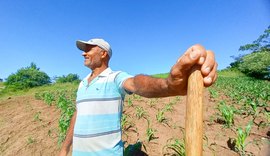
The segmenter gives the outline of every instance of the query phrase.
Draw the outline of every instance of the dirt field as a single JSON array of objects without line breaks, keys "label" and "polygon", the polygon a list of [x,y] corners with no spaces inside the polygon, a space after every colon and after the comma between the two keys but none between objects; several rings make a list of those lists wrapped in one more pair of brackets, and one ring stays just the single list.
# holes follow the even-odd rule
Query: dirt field
[{"label": "dirt field", "polygon": [[[60,113],[55,106],[47,106],[43,101],[37,100],[32,96],[25,96],[21,97],[10,97],[0,101],[0,156],[12,156],[17,155],[21,156],[40,155],[48,156],[49,155],[57,155],[60,147],[57,143],[58,135],[58,121]],[[127,117],[127,123],[123,135],[123,139],[126,143],[125,146],[136,143],[139,139],[145,146],[141,149],[146,155],[153,156],[159,156],[166,153],[166,148],[162,148],[168,143],[169,138],[183,138],[182,130],[184,130],[185,124],[185,97],[174,97],[158,99],[149,99],[138,97],[132,95],[126,97],[124,113]],[[204,109],[204,155],[215,155],[232,156],[239,155],[228,147],[227,142],[230,138],[236,138],[235,131],[227,128],[223,128],[222,124],[215,122],[215,101],[211,100],[207,91],[205,92]],[[269,129],[266,128],[262,129],[254,125],[248,138],[247,141],[254,141],[246,146],[246,154],[260,156],[270,156],[269,133]],[[159,110],[164,109],[168,103],[173,103],[172,108],[167,110],[164,114],[165,119],[161,123],[157,121],[156,116]],[[245,126],[250,119],[236,117],[235,121],[235,125],[240,125]],[[154,134],[150,141],[147,139],[146,130],[148,126],[147,118],[150,122],[149,127],[154,130]],[[137,106],[141,106],[145,112],[139,120],[136,112]],[[128,102],[128,99],[133,102]]]}]

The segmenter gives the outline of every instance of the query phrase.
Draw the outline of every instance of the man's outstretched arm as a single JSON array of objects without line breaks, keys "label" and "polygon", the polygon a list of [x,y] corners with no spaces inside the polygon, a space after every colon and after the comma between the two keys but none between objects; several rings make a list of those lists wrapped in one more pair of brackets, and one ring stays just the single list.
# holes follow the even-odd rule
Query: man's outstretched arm
[{"label": "man's outstretched arm", "polygon": [[217,64],[215,60],[214,54],[212,51],[206,50],[200,45],[194,45],[187,50],[177,61],[171,69],[168,78],[164,79],[160,78],[154,78],[150,76],[144,75],[138,75],[132,78],[130,78],[124,82],[123,87],[127,90],[139,95],[146,97],[163,97],[181,95],[186,95],[187,89],[187,85],[188,77],[193,67],[197,65],[201,66],[201,72],[203,76],[204,86],[208,86],[212,85],[215,81],[217,77]]}]

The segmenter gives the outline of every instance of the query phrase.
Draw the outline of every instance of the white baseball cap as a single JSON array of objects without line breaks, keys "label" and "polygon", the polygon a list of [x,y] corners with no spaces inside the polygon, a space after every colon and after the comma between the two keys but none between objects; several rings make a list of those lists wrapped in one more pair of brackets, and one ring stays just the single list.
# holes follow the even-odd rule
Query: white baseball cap
[{"label": "white baseball cap", "polygon": [[108,54],[111,59],[112,54],[112,50],[108,42],[103,39],[94,38],[96,39],[91,39],[88,41],[77,40],[76,43],[76,45],[80,50],[85,51],[86,47],[86,45],[94,45],[98,46],[104,50],[107,51]]}]

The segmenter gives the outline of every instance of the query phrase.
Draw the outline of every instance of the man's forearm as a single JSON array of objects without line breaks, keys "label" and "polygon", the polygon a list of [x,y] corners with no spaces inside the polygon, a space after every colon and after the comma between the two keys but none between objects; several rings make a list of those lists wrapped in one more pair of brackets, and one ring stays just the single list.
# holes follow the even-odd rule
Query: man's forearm
[{"label": "man's forearm", "polygon": [[150,98],[157,97],[163,97],[179,95],[181,94],[175,92],[175,91],[170,90],[169,86],[168,85],[168,81],[167,79],[159,78],[155,78],[150,76],[144,75],[138,75],[134,77],[134,81],[133,86],[135,88],[134,93],[142,96]]}]

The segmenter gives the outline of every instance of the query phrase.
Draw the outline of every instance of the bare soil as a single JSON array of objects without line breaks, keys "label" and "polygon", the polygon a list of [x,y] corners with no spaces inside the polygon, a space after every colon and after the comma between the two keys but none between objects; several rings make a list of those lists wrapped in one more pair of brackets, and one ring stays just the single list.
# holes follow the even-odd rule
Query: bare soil
[{"label": "bare soil", "polygon": [[[58,154],[60,147],[57,142],[58,140],[58,120],[60,116],[60,111],[54,106],[48,106],[43,101],[37,100],[32,96],[23,96],[19,97],[10,97],[0,101],[0,156],[11,156],[18,155],[22,156],[39,155],[49,156]],[[143,142],[142,154],[152,156],[160,156],[166,153],[173,155],[173,151],[167,151],[164,147],[168,144],[168,140],[172,138],[183,138],[185,125],[185,110],[186,101],[185,97],[175,97],[152,99],[137,97],[131,95],[126,97],[124,112],[127,116],[130,126],[126,125],[123,131],[123,141],[125,141],[125,147],[134,144],[138,141]],[[236,130],[232,128],[226,128],[220,123],[216,122],[217,117],[216,102],[208,96],[209,94],[206,90],[204,97],[204,155],[220,155],[229,156],[240,155],[229,148],[227,141],[231,138],[236,138]],[[263,128],[253,125],[250,135],[246,141],[253,141],[246,146],[246,151],[247,155],[266,156],[270,156],[269,133],[269,127]],[[156,116],[159,110],[164,109],[166,105],[171,102],[175,102],[171,111],[167,111],[164,113],[166,120],[161,123],[157,121]],[[236,117],[234,125],[245,127],[251,118]],[[154,129],[154,136],[149,142],[147,139],[146,130],[148,126],[147,120],[149,120],[149,127]],[[136,106],[141,106],[146,113],[140,120],[136,115]],[[132,105],[129,105],[128,101],[129,97],[132,101]],[[260,122],[260,118],[258,118],[256,122]]]}]

